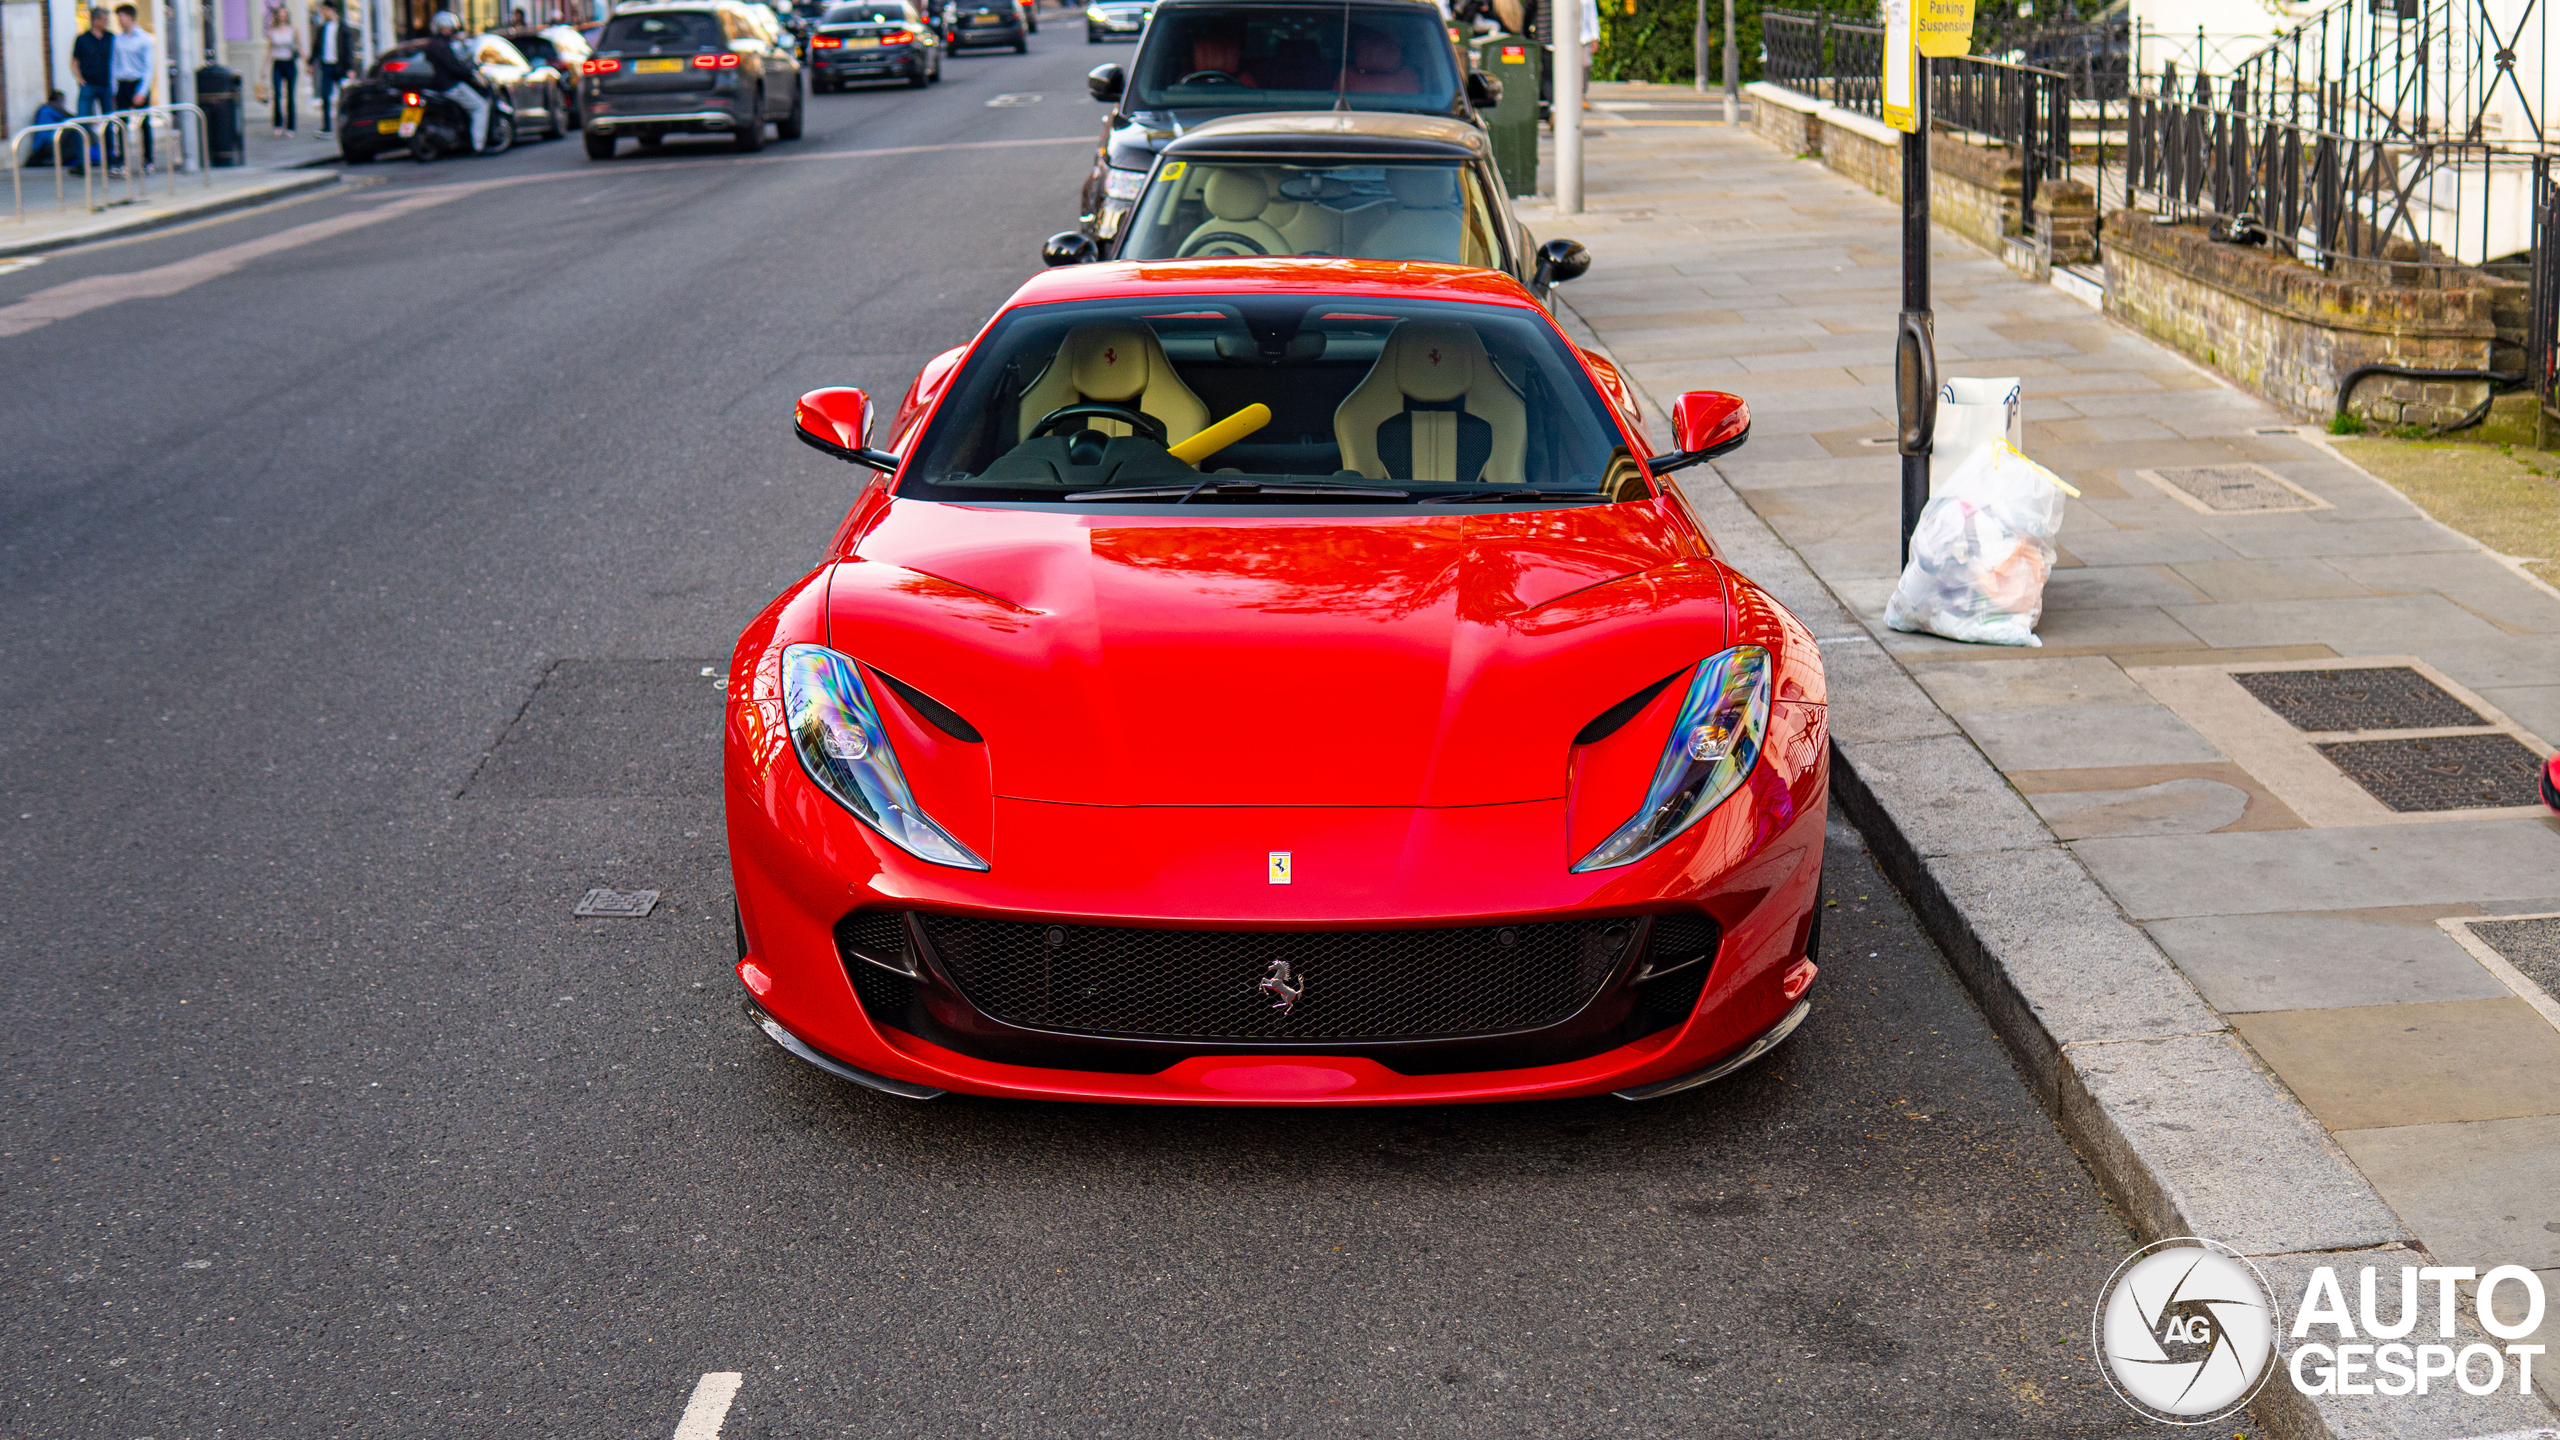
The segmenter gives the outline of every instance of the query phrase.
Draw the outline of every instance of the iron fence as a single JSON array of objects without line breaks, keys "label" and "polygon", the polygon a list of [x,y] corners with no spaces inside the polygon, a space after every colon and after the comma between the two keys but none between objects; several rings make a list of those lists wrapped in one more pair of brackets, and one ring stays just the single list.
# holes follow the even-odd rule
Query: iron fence
[{"label": "iron fence", "polygon": [[2529,329],[2526,337],[2527,379],[2539,401],[2536,448],[2546,445],[2554,420],[2560,420],[2560,183],[2555,183],[2549,154],[2532,157],[2532,232],[2529,271]]},{"label": "iron fence", "polygon": [[2172,75],[2154,92],[2138,85],[2128,104],[2125,193],[2167,223],[2202,220],[2215,223],[2217,235],[2326,266],[2340,260],[2386,261],[2411,270],[2409,279],[2482,266],[2533,248],[2539,155],[2465,138],[2412,138],[2363,135],[2262,113],[2263,97],[2249,77],[2197,78],[2188,86]]},{"label": "iron fence", "polygon": [[2070,74],[2028,65],[1969,56],[1934,59],[1930,66],[1930,115],[1936,125],[1983,134],[2009,146],[2021,159],[2021,213],[2030,215],[2042,181],[2070,178],[2073,161],[2073,103],[2077,83]]}]

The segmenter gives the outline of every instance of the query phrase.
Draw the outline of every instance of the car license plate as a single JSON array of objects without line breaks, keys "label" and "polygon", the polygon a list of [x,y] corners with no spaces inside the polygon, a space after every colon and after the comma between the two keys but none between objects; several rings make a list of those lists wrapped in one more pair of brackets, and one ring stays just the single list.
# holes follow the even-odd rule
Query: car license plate
[{"label": "car license plate", "polygon": [[672,73],[681,71],[685,65],[684,60],[673,58],[665,59],[644,59],[637,62],[634,67],[636,73]]},{"label": "car license plate", "polygon": [[423,118],[423,106],[412,106],[404,108],[396,125],[396,133],[405,138],[414,135]]},{"label": "car license plate", "polygon": [[377,121],[377,134],[394,134],[400,131],[402,123],[399,119],[387,118]]},{"label": "car license plate", "polygon": [[850,38],[845,43],[845,48],[854,50],[877,49],[880,43],[876,38]]}]

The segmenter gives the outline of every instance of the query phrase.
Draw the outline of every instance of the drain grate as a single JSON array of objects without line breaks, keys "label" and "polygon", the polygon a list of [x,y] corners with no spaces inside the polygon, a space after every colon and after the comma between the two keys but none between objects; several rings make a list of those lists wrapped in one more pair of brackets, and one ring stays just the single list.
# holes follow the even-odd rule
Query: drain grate
[{"label": "drain grate", "polygon": [[2316,746],[2337,767],[2394,812],[2434,812],[2536,804],[2540,756],[2506,733],[2340,742]]},{"label": "drain grate", "polygon": [[2464,922],[2473,936],[2487,946],[2549,996],[2560,997],[2560,915],[2509,920],[2477,919]]},{"label": "drain grate", "polygon": [[2252,463],[2140,470],[2141,474],[2202,509],[2214,513],[2242,513],[2323,509],[2326,503],[2290,484],[2264,467]]},{"label": "drain grate", "polygon": [[2404,666],[2349,669],[2236,672],[2232,678],[2258,700],[2288,720],[2299,731],[2318,732],[2467,727],[2492,723],[2413,669]]}]

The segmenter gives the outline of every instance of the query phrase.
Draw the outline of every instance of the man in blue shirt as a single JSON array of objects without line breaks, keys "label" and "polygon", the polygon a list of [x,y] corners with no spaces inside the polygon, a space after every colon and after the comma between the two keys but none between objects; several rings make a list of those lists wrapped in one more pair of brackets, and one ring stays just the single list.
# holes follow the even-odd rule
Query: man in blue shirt
[{"label": "man in blue shirt", "polygon": [[[57,130],[43,135],[30,145],[25,163],[30,166],[52,166],[58,153],[65,169],[73,173],[81,173],[85,168],[85,142],[77,130]],[[29,128],[34,129],[61,124],[75,117],[63,107],[63,94],[54,89],[35,111]]]},{"label": "man in blue shirt", "polygon": [[[116,111],[146,108],[152,101],[156,48],[150,33],[139,28],[137,7],[130,3],[117,5],[115,12],[118,33],[114,37],[111,70]],[[151,171],[153,159],[152,127],[146,118],[141,124],[144,173]],[[110,160],[121,165],[122,155],[111,155]]]}]

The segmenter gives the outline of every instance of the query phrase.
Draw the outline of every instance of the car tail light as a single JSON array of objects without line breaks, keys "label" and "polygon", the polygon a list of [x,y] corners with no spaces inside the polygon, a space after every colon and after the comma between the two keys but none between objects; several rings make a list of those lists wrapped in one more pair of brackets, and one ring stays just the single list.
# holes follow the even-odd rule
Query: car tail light
[{"label": "car tail light", "polygon": [[843,42],[840,37],[826,36],[819,36],[814,38],[812,42],[813,48],[820,49],[834,49],[841,48]]},{"label": "car tail light", "polygon": [[733,53],[698,55],[694,57],[692,63],[694,68],[711,69],[724,69],[737,68],[740,62],[738,56]]},{"label": "car tail light", "polygon": [[887,46],[912,43],[914,37],[910,34],[902,33],[885,34],[879,38],[879,45]]},{"label": "car tail light", "polygon": [[419,106],[422,102],[422,96],[417,92],[406,92],[401,96],[401,101],[404,106]]},{"label": "car tail light", "polygon": [[582,73],[590,75],[612,74],[621,68],[621,61],[617,58],[605,57],[586,59],[582,65]]}]

